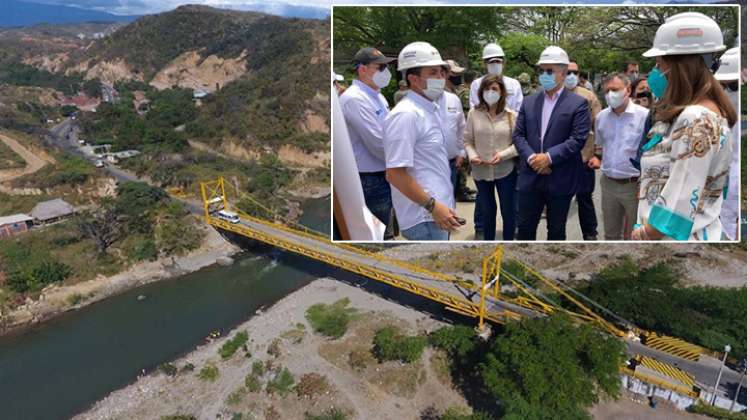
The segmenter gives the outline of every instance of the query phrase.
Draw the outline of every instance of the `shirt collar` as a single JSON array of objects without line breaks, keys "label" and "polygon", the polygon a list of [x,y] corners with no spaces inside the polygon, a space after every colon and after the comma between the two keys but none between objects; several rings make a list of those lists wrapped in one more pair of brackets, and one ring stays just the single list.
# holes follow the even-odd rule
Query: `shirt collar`
[{"label": "shirt collar", "polygon": [[379,93],[379,92],[373,89],[369,86],[357,79],[353,79],[353,84],[354,84],[360,88],[363,92],[374,97],[378,97]]},{"label": "shirt collar", "polygon": [[617,116],[621,116],[624,114],[633,114],[635,113],[634,108],[635,105],[633,101],[632,101],[629,96],[628,101],[628,103],[626,107],[621,114],[617,114],[614,110],[615,109],[611,109],[612,113]]},{"label": "shirt collar", "polygon": [[410,98],[415,104],[424,109],[430,111],[435,111],[439,109],[437,102],[428,100],[421,95],[416,92],[412,90],[409,90],[406,95],[406,97]]},{"label": "shirt collar", "polygon": [[557,100],[562,93],[565,88],[562,85],[561,87],[554,95],[550,96],[548,96],[547,92],[543,92],[545,100],[549,100],[553,101]]}]

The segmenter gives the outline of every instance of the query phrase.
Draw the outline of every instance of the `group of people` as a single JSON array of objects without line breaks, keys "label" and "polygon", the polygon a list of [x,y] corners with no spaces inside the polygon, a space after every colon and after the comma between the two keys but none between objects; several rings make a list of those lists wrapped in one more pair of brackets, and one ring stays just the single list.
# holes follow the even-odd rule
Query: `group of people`
[{"label": "group of people", "polygon": [[478,239],[495,240],[497,215],[500,208],[502,240],[535,240],[541,218],[546,217],[547,240],[565,240],[567,221],[572,199],[576,197],[583,240],[596,240],[598,220],[593,198],[597,171],[601,172],[601,208],[605,240],[709,240],[736,239],[738,226],[738,114],[739,52],[737,47],[717,56],[726,49],[718,23],[701,13],[689,12],[671,16],[657,31],[652,48],[642,55],[656,58],[656,66],[644,77],[635,62],[627,63],[623,71],[607,74],[599,87],[606,104],[605,109],[577,64],[560,46],[548,46],[537,60],[538,87],[534,93],[525,74],[515,79],[505,75],[506,56],[497,43],[484,45],[482,57],[487,74],[470,81],[464,80],[465,70],[452,60],[443,60],[438,50],[426,42],[412,42],[399,52],[396,69],[403,77],[392,109],[380,91],[393,80],[388,66],[395,60],[370,47],[360,49],[353,60],[356,77],[348,88],[340,90],[340,102],[358,169],[367,208],[388,227],[384,239],[392,239],[398,232],[408,240],[449,240],[449,235],[467,222],[456,213],[456,197],[469,194],[463,180],[466,167],[471,171],[477,190],[474,220]]}]

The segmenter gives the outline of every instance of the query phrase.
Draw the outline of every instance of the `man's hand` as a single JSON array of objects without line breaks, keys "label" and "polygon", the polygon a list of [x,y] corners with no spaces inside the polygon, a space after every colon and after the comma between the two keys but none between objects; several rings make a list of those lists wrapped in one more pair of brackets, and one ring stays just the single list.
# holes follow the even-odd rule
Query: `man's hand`
[{"label": "man's hand", "polygon": [[542,153],[540,154],[534,154],[530,156],[529,160],[529,164],[532,168],[534,170],[538,172],[542,169],[549,168],[550,164],[550,159],[548,153]]},{"label": "man's hand", "polygon": [[483,163],[483,162],[479,157],[475,157],[470,160],[470,163],[474,165],[482,165]]},{"label": "man's hand", "polygon": [[460,225],[456,218],[456,214],[454,210],[439,202],[436,202],[433,209],[432,216],[435,223],[442,229],[448,231],[453,231],[457,229]]},{"label": "man's hand", "polygon": [[497,152],[488,163],[492,165],[494,165],[498,164],[501,160],[500,152]]},{"label": "man's hand", "polygon": [[538,174],[543,175],[550,175],[552,172],[550,168],[548,167],[545,168],[538,171],[537,172]]},{"label": "man's hand", "polygon": [[456,159],[455,166],[457,169],[461,167],[464,161],[464,157],[460,156],[457,156]]},{"label": "man's hand", "polygon": [[587,163],[588,167],[595,170],[600,168],[601,166],[601,160],[595,156],[594,156],[590,158],[590,159]]}]

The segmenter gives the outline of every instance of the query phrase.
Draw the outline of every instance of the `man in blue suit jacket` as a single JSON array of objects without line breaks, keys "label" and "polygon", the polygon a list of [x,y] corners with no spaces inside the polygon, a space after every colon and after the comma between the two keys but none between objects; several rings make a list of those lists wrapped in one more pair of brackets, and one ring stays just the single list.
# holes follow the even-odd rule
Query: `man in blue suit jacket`
[{"label": "man in blue suit jacket", "polygon": [[548,240],[566,240],[565,229],[571,200],[583,181],[584,167],[580,152],[588,136],[591,122],[590,110],[586,99],[564,89],[563,84],[569,62],[567,54],[560,47],[552,46],[544,50],[538,63],[541,71],[539,79],[544,91],[525,98],[520,110],[513,134],[513,140],[520,156],[517,182],[518,196],[518,240],[535,240],[537,227],[543,210],[547,206],[547,218]]}]

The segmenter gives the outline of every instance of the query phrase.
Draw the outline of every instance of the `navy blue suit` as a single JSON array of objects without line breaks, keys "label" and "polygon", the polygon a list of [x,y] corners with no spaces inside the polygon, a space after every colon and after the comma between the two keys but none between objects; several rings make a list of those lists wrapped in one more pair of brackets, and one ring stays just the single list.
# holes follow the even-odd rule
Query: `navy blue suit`
[{"label": "navy blue suit", "polygon": [[[536,229],[544,207],[547,206],[548,240],[565,240],[565,226],[571,199],[585,184],[585,172],[580,152],[589,135],[591,120],[590,108],[585,98],[563,89],[551,114],[544,139],[540,142],[542,114],[545,92],[540,92],[525,98],[522,104],[513,134],[513,141],[519,153],[519,160],[517,188],[519,192],[519,208],[518,223],[520,240],[536,240]],[[551,175],[541,175],[534,171],[527,162],[530,155],[548,152],[551,159]]]}]

